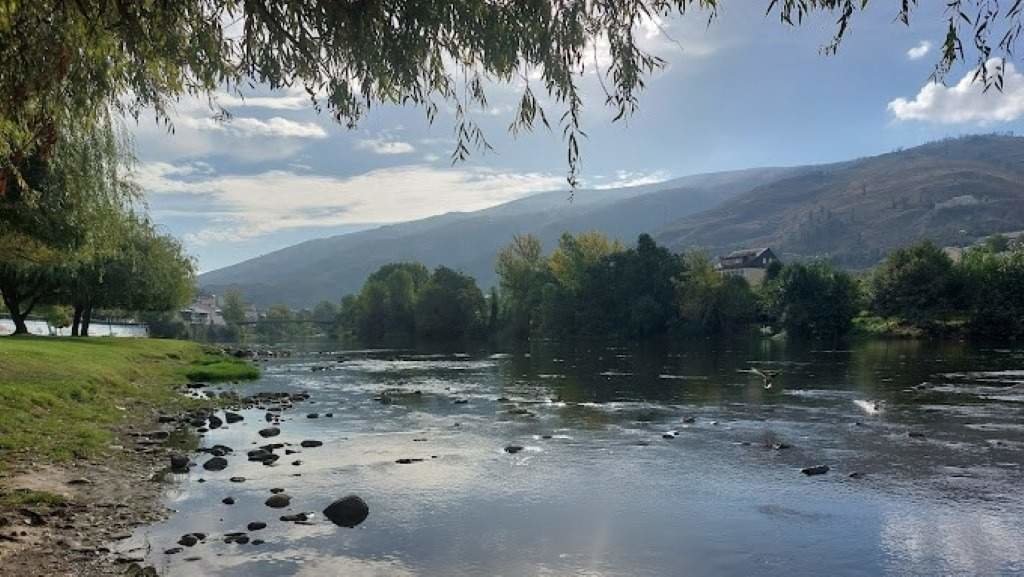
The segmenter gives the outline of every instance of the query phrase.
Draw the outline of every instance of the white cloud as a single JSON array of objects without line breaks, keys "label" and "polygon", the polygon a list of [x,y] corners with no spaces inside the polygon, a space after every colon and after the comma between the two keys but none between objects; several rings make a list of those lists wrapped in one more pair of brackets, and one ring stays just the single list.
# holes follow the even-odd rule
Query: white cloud
[{"label": "white cloud", "polygon": [[228,131],[238,136],[247,137],[318,138],[328,137],[326,131],[316,123],[292,121],[281,117],[273,117],[265,120],[251,117],[233,117],[222,121],[212,118],[186,116],[179,119],[180,124],[201,131]]},{"label": "white cloud", "polygon": [[617,170],[613,180],[591,186],[596,189],[604,189],[617,188],[655,184],[667,180],[670,176],[666,171],[660,170],[649,173],[627,171],[625,170]]},{"label": "white cloud", "polygon": [[[945,124],[973,123],[984,124],[1014,121],[1024,116],[1024,75],[1017,71],[1012,63],[1005,63],[1003,91],[993,88],[984,93],[982,83],[973,81],[974,71],[969,72],[953,86],[931,83],[925,85],[913,99],[897,98],[888,103],[888,110],[899,120],[914,120],[934,122]],[[999,65],[999,60],[989,60],[990,71]]]},{"label": "white cloud", "polygon": [[906,54],[910,60],[918,60],[923,58],[931,51],[932,45],[931,41],[923,40],[916,46],[909,49]]},{"label": "white cloud", "polygon": [[357,150],[367,150],[379,155],[396,155],[413,153],[416,149],[413,145],[407,142],[374,138],[358,140],[355,146]]},{"label": "white cloud", "polygon": [[201,173],[190,164],[176,165],[164,162],[151,162],[140,165],[135,178],[155,202],[165,195],[188,196],[187,206],[194,208],[196,218],[216,214],[205,229],[186,238],[192,244],[250,239],[279,230],[348,224],[397,222],[421,218],[452,210],[469,211],[483,209],[536,192],[560,188],[565,184],[563,176],[537,173],[517,173],[478,168],[440,169],[424,165],[410,165],[376,170],[350,177],[337,177],[278,170],[246,175],[214,175]]},{"label": "white cloud", "polygon": [[312,108],[310,97],[304,92],[297,93],[290,92],[282,96],[238,96],[220,92],[216,97],[216,102],[225,108],[262,108],[274,110],[301,110],[307,108]]}]

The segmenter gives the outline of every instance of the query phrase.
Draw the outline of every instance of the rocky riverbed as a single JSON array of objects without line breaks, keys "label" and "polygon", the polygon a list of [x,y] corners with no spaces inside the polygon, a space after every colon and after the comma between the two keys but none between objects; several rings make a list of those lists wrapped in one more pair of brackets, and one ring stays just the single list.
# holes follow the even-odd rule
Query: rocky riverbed
[{"label": "rocky riverbed", "polygon": [[[100,463],[114,477],[82,472],[95,482],[75,489],[111,501],[139,499],[139,507],[99,532],[51,527],[46,548],[90,571],[154,572],[171,577],[261,577],[329,575],[667,575],[1005,575],[1024,574],[1024,550],[1016,534],[1024,519],[1024,501],[1020,494],[1024,449],[1024,351],[886,343],[848,350],[778,349],[759,342],[722,349],[655,350],[606,347],[590,351],[534,350],[507,354],[394,351],[307,352],[266,358],[263,378],[236,391],[230,387],[192,389],[193,394],[226,395],[227,411],[152,417],[153,430],[126,431],[127,455],[145,465],[111,492],[103,479],[117,480],[119,460]],[[746,371],[762,364],[781,372],[770,391]],[[185,451],[175,438],[199,434],[196,450]],[[69,536],[83,542],[81,549],[55,546]],[[38,510],[48,523],[61,517],[52,510]],[[35,567],[30,556],[19,561],[22,570]],[[97,501],[91,516],[107,514]],[[147,481],[163,471],[163,482]]]}]

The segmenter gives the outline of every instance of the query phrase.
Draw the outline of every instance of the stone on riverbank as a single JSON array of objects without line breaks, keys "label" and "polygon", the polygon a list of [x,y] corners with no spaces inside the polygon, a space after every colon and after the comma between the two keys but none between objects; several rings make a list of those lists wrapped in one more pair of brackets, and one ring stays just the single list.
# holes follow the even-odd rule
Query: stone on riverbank
[{"label": "stone on riverbank", "polygon": [[190,460],[186,455],[175,454],[170,456],[170,464],[172,472],[187,472]]}]

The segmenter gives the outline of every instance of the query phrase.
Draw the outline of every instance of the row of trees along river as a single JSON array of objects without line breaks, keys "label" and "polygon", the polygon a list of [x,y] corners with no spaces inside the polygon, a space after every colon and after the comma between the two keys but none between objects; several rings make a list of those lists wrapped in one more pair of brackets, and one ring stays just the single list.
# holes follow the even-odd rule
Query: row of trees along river
[{"label": "row of trees along river", "polygon": [[[896,251],[873,270],[850,273],[823,261],[772,264],[761,284],[753,286],[741,277],[720,275],[709,256],[697,251],[676,254],[658,245],[646,234],[630,249],[596,231],[574,235],[566,234],[548,255],[538,239],[530,235],[516,236],[497,256],[498,285],[485,294],[472,277],[443,266],[431,271],[420,263],[394,263],[383,266],[369,277],[359,293],[344,297],[340,303],[322,302],[312,309],[292,311],[280,304],[271,308],[266,318],[290,322],[262,324],[257,335],[271,340],[310,336],[313,326],[324,327],[331,336],[352,336],[365,345],[391,344],[421,340],[436,341],[547,338],[645,338],[663,335],[730,335],[762,328],[806,338],[836,339],[853,332],[914,335],[952,333],[995,338],[1012,338],[1024,335],[1024,250],[1011,250],[1004,238],[995,237],[988,244],[967,250],[957,262],[928,241]],[[223,310],[230,326],[243,318],[242,294],[230,292]]]},{"label": "row of trees along river", "polygon": [[136,317],[155,326],[172,318],[178,308],[189,301],[195,291],[194,265],[176,238],[162,233],[146,216],[139,191],[131,179],[132,162],[129,147],[110,116],[99,122],[79,125],[56,134],[54,143],[44,152],[39,150],[18,163],[17,178],[10,178],[0,199],[0,288],[4,311],[13,320],[16,334],[28,333],[26,319],[35,313],[60,326],[71,326],[73,335],[88,336],[91,318],[101,309],[107,317]]}]

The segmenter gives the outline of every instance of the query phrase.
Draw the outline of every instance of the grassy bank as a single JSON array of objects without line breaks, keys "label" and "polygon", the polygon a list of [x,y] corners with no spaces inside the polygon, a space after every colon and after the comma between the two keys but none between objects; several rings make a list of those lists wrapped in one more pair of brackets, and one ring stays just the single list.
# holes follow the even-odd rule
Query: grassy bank
[{"label": "grassy bank", "polygon": [[169,340],[102,338],[77,339],[0,337],[0,468],[4,453],[22,453],[46,460],[62,460],[101,453],[113,440],[113,427],[154,408],[173,410],[184,408],[196,401],[189,401],[175,391],[176,386],[191,380],[235,380],[257,377],[258,369],[248,363],[207,351],[195,343]]}]

